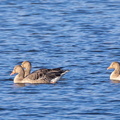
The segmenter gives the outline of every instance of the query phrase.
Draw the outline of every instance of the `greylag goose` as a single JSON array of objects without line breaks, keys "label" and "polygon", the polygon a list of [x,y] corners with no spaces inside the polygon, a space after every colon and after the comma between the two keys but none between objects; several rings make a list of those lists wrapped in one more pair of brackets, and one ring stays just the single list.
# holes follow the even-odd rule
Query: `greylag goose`
[{"label": "greylag goose", "polygon": [[[21,65],[23,68],[25,72],[25,76],[23,77],[25,77],[30,74],[32,66],[30,62],[28,61],[23,61]],[[40,73],[45,71],[54,72],[62,72],[60,71],[65,72],[60,68],[55,68],[51,69],[39,69],[33,72],[40,72]]]},{"label": "greylag goose", "polygon": [[56,72],[54,68],[54,71],[51,71],[51,69],[41,69],[34,72],[30,74],[25,77],[23,76],[25,76],[25,72],[21,65],[16,65],[13,70],[11,74],[9,75],[12,75],[16,73],[18,73],[15,77],[14,79],[14,83],[56,83],[65,73],[69,71],[70,70],[63,70],[59,68],[56,68],[57,71]]},{"label": "greylag goose", "polygon": [[111,73],[110,78],[112,80],[120,80],[120,63],[118,62],[112,62],[108,68],[106,69],[116,69]]}]

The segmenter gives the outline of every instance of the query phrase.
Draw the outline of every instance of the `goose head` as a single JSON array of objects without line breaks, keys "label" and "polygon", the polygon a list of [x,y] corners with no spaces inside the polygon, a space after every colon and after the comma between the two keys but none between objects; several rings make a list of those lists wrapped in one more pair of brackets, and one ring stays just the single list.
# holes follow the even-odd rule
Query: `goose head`
[{"label": "goose head", "polygon": [[26,69],[29,68],[31,68],[31,63],[29,61],[26,61],[22,62],[21,66]]},{"label": "goose head", "polygon": [[23,72],[23,67],[22,69],[21,65],[16,65],[13,70],[11,74],[9,75],[12,75],[18,73]]},{"label": "goose head", "polygon": [[108,68],[106,69],[119,69],[120,67],[120,63],[118,62],[112,62]]}]

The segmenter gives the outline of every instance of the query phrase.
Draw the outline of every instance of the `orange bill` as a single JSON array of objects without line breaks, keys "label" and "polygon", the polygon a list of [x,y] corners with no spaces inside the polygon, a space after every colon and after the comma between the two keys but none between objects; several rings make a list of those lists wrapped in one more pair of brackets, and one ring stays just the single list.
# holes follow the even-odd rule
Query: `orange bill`
[{"label": "orange bill", "polygon": [[12,75],[16,73],[13,72],[9,75]]},{"label": "orange bill", "polygon": [[107,69],[108,71],[108,69],[112,69],[113,68],[109,66]]}]

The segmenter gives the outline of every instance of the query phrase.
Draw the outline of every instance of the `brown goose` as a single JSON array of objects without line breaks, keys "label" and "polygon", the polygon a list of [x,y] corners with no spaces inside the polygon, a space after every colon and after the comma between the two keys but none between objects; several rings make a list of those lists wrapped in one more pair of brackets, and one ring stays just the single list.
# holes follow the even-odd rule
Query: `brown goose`
[{"label": "brown goose", "polygon": [[[23,61],[21,65],[23,68],[25,72],[25,76],[23,77],[25,77],[30,74],[32,66],[30,62],[28,61]],[[35,72],[39,73],[40,71],[40,75],[42,71],[42,73],[46,72],[44,73],[49,72],[63,72],[65,71],[60,68],[54,68],[52,69],[39,69],[35,71],[34,70],[34,74]],[[33,72],[32,72],[32,73],[33,73]]]},{"label": "brown goose", "polygon": [[116,69],[111,73],[110,78],[112,80],[120,80],[120,63],[118,62],[112,62],[108,68],[106,69]]},{"label": "brown goose", "polygon": [[21,67],[23,66],[17,65],[16,65],[13,70],[11,74],[12,75],[16,73],[19,73],[15,76],[14,81],[14,83],[56,83],[65,73],[69,71],[70,70],[63,70],[59,68],[57,68],[52,71],[50,70],[52,69],[41,69],[34,72],[30,74],[25,77],[23,76],[25,76],[25,72],[23,68]]}]

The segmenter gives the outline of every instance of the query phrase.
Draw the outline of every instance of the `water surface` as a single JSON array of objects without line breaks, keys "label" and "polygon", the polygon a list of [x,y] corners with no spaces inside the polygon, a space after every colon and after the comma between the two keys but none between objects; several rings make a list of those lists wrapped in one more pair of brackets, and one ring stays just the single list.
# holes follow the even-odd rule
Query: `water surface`
[{"label": "water surface", "polygon": [[[0,9],[0,59],[1,57],[0,64],[0,99],[0,120],[25,120],[29,119],[36,120],[104,120],[120,120],[120,83],[115,83],[109,80],[109,76],[112,70],[107,71],[106,68],[114,61],[119,61],[120,57],[119,45],[120,37],[120,0],[73,0],[69,1],[65,0],[52,0],[54,1],[47,0],[41,1],[43,0],[34,1],[36,0],[25,0],[27,1],[19,0],[15,1],[1,0]],[[26,60],[32,61],[32,71],[41,68],[48,68],[63,67],[71,70],[63,78],[55,84],[41,84],[35,85],[25,84],[13,84],[13,80],[14,76],[9,76],[14,66]]]}]

